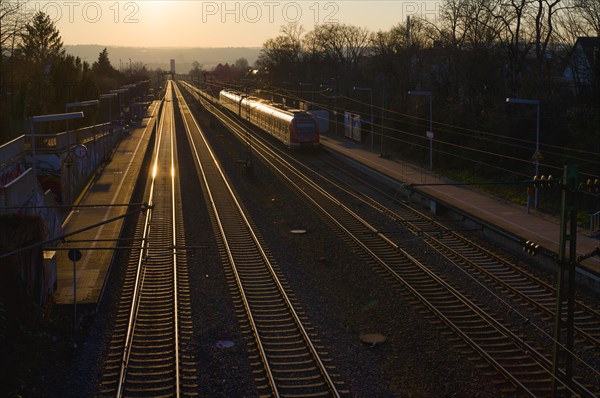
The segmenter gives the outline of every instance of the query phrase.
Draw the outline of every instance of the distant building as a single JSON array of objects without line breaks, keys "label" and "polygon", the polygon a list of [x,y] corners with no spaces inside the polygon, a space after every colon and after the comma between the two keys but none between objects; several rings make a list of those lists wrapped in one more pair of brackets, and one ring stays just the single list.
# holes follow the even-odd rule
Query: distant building
[{"label": "distant building", "polygon": [[175,61],[176,60],[172,59],[170,61],[170,70],[171,74],[175,75]]},{"label": "distant building", "polygon": [[600,60],[600,37],[579,37],[567,58],[562,75],[563,81],[567,82],[573,91],[577,94],[590,93],[594,87],[595,79],[599,79],[598,71]]}]

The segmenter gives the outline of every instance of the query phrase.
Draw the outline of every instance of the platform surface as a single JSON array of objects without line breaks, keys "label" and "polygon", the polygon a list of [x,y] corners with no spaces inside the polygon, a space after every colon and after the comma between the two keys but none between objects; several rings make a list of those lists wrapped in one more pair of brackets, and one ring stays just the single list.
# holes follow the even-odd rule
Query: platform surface
[{"label": "platform surface", "polygon": [[[77,304],[98,304],[111,266],[114,250],[96,250],[100,248],[112,248],[116,246],[116,241],[119,237],[124,218],[120,219],[68,237],[72,242],[63,243],[58,247],[69,248],[81,248],[82,258],[76,262],[76,285],[74,281],[73,262],[69,259],[65,250],[57,250],[57,289],[56,300],[57,304],[72,304],[76,295]],[[156,118],[159,101],[155,101],[147,111],[148,116],[143,119],[140,126],[131,130],[121,141],[115,150],[113,157],[76,202],[80,205],[128,204],[130,202]],[[126,206],[77,207],[67,218],[63,226],[63,233],[68,234],[125,214],[127,210]]]},{"label": "platform surface", "polygon": [[[451,185],[415,186],[415,190],[423,192],[438,200],[496,226],[512,235],[520,238],[524,241],[531,240],[539,244],[544,248],[558,254],[560,238],[560,221],[546,215],[538,214],[532,209],[528,215],[526,206],[521,206],[501,200],[469,186]],[[321,135],[321,143],[327,149],[332,150],[405,184],[437,184],[447,182],[436,174],[397,159],[380,157],[379,151],[372,150],[369,146],[352,141],[343,137]],[[579,228],[576,240],[578,256],[590,253],[600,245],[600,240],[591,238],[588,231]],[[600,257],[596,256],[585,260],[581,264],[581,269],[596,279],[600,281]]]},{"label": "platform surface", "polygon": [[[533,210],[529,215],[524,207],[503,201],[470,187],[449,185],[437,186],[433,185],[414,188],[437,199],[498,227],[524,240],[532,240],[551,251],[558,252],[559,242],[559,220],[536,214]],[[122,204],[130,201],[155,120],[154,112],[158,103],[153,103],[148,113],[154,116],[143,119],[141,127],[134,130],[120,142],[111,161],[105,167],[102,172],[81,198],[78,204]],[[335,151],[405,184],[424,184],[444,182],[440,176],[405,162],[394,159],[384,158],[368,147],[340,137],[322,136],[321,143],[327,149]],[[78,304],[98,304],[109,272],[114,250],[82,250],[82,259],[76,263],[76,298]],[[87,241],[63,244],[62,247],[114,247],[119,236],[123,219],[74,235],[68,239]],[[69,233],[126,213],[127,207],[95,207],[76,210],[69,217],[64,226],[64,233]],[[57,271],[58,287],[56,298],[57,304],[73,304],[74,294],[73,263],[67,257],[67,252],[61,249],[57,254]],[[577,238],[577,255],[589,253],[600,244],[600,240],[590,238],[585,230],[580,229]],[[581,263],[581,268],[597,278],[600,274],[600,258],[596,256]]]}]

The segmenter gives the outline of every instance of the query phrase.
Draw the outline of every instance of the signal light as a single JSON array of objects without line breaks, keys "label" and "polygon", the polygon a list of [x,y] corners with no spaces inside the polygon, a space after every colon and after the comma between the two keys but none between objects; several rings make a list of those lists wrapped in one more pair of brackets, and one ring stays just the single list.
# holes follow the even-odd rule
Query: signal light
[{"label": "signal light", "polygon": [[540,250],[540,245],[532,241],[527,240],[523,246],[523,250],[530,254],[534,256],[538,254]]},{"label": "signal light", "polygon": [[593,180],[589,179],[587,180],[584,188],[587,192],[594,193],[599,193],[600,189],[600,180],[597,178]]},{"label": "signal light", "polygon": [[591,179],[586,179],[588,180],[584,183],[580,183],[579,186],[579,190],[582,191],[596,194],[600,192],[600,180],[597,178],[593,180]]},{"label": "signal light", "polygon": [[543,175],[538,178],[537,176],[534,176],[532,180],[533,185],[535,188],[539,188],[541,189],[546,188],[550,189],[554,187],[554,180],[551,174],[547,176]]}]

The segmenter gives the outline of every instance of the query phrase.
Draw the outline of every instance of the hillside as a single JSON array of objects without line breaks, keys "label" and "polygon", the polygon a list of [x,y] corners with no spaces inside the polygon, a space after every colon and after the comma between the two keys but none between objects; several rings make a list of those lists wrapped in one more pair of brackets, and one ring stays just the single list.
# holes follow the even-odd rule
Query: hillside
[{"label": "hillside", "polygon": [[159,68],[169,70],[169,59],[175,59],[177,73],[185,73],[190,70],[193,61],[197,61],[206,69],[211,69],[219,63],[233,63],[240,58],[247,58],[249,65],[253,65],[259,54],[261,48],[174,48],[128,47],[121,47],[97,45],[65,45],[67,53],[77,56],[91,64],[97,60],[100,52],[106,47],[112,64],[115,68],[128,68],[130,58],[134,62],[143,62],[149,70]]}]

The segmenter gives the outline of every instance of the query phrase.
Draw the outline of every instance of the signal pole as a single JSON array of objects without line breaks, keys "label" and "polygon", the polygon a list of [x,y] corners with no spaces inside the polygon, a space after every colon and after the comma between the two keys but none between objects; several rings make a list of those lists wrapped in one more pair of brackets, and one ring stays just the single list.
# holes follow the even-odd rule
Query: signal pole
[{"label": "signal pole", "polygon": [[[561,338],[564,324],[562,315],[563,301],[567,300],[567,307],[565,357],[565,372],[567,385],[571,387],[573,374],[573,355],[572,357],[574,338],[574,299],[575,277],[577,258],[576,247],[577,221],[576,195],[578,190],[576,166],[565,166],[563,171],[562,186],[562,200],[560,230],[560,238],[558,259],[559,267],[557,278],[555,320],[553,340],[553,354],[552,369],[553,373],[552,388],[552,397],[557,397],[560,374],[561,346]],[[567,398],[572,395],[568,388],[565,392]],[[567,242],[569,243],[569,256],[566,258]]]}]

